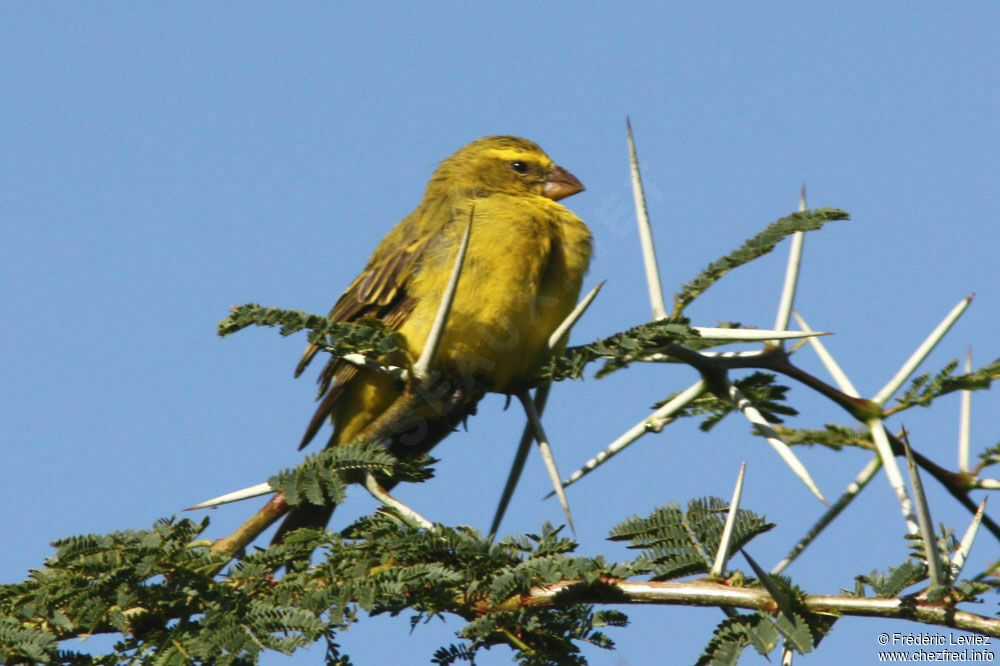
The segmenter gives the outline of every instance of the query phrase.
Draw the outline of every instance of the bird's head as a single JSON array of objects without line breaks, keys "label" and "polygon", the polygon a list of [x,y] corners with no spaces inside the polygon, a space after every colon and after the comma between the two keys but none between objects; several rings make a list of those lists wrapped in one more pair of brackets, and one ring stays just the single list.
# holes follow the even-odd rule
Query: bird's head
[{"label": "bird's head", "polygon": [[493,136],[480,139],[465,146],[441,163],[428,185],[428,196],[440,188],[456,188],[486,195],[499,192],[515,195],[543,196],[553,200],[559,200],[582,191],[584,187],[577,178],[565,169],[554,164],[538,145],[526,139],[510,136]]}]

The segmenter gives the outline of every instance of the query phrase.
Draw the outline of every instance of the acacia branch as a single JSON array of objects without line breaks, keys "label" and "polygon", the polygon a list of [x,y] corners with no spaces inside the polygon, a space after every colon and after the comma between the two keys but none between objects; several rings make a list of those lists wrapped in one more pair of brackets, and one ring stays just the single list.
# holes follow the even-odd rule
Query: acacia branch
[{"label": "acacia branch", "polygon": [[[560,582],[550,586],[533,588],[517,602],[521,606],[557,606],[567,603],[680,605],[689,606],[728,606],[769,613],[778,613],[778,605],[764,588],[743,588],[705,579],[682,582],[608,580],[592,585],[573,580]],[[811,612],[825,615],[893,618],[953,628],[984,635],[1000,637],[1000,620],[958,610],[948,602],[931,602],[914,596],[886,598],[827,595],[805,595],[800,602]]]},{"label": "acacia branch", "polygon": [[[718,376],[732,369],[755,369],[772,371],[785,375],[816,391],[842,408],[863,424],[867,418],[884,415],[882,408],[869,400],[851,396],[828,384],[811,374],[799,368],[792,363],[786,350],[779,347],[770,347],[761,354],[751,357],[714,357],[709,361],[679,345],[670,345],[659,350],[691,365],[705,376]],[[975,479],[973,474],[952,472],[938,465],[915,449],[911,449],[916,463],[934,478],[961,504],[974,515],[979,505],[968,496]],[[983,524],[996,539],[1000,540],[1000,525],[987,515],[983,515]],[[905,455],[903,443],[891,433],[887,433],[893,453],[897,457]]]}]

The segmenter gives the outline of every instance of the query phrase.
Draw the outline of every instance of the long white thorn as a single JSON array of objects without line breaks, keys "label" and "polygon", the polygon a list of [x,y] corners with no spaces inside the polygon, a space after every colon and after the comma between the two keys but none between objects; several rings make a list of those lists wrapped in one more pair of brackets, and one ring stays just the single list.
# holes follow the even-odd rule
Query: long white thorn
[{"label": "long white thorn", "polygon": [[896,495],[900,505],[901,511],[907,524],[908,533],[919,534],[919,526],[914,512],[913,505],[907,493],[901,472],[891,448],[882,420],[876,417],[871,419],[866,423],[872,435],[873,440],[885,470],[890,486]]},{"label": "long white thorn", "polygon": [[[492,522],[489,534],[491,538],[497,533],[510,501],[518,483],[531,445],[534,440],[534,431],[530,419],[525,425],[520,442],[513,461]],[[538,387],[535,392],[534,402],[539,416],[543,412],[551,387],[551,382],[546,382]]]},{"label": "long white thorn", "polygon": [[550,336],[548,340],[547,345],[550,350],[556,348],[560,343],[563,337],[566,336],[572,327],[586,311],[596,296],[607,281],[603,281],[593,288],[577,305]]},{"label": "long white thorn", "polygon": [[[809,342],[832,377],[842,392],[853,397],[861,397],[857,390],[849,379],[820,340],[816,338],[810,338]],[[805,321],[798,312],[794,312],[794,315],[801,328],[805,331],[811,330]]]},{"label": "long white thorn", "polygon": [[388,376],[403,382],[407,381],[409,374],[407,369],[401,367],[389,365],[384,365],[376,361],[361,354],[355,353],[350,353],[340,357],[344,360],[358,367],[374,372]]},{"label": "long white thorn", "polygon": [[[793,234],[791,242],[784,283],[774,328],[778,330],[785,330],[788,325],[791,312],[793,308],[800,268],[804,238],[804,232],[798,231]],[[799,212],[804,212],[806,204],[806,189],[803,183],[800,196]]]},{"label": "long white thorn", "polygon": [[795,455],[790,448],[777,434],[760,412],[752,404],[749,400],[734,384],[730,383],[728,388],[731,400],[760,434],[762,434],[782,459],[792,470],[821,501],[829,506],[827,501],[811,477],[808,471]]},{"label": "long white thorn", "polygon": [[424,379],[428,376],[430,367],[434,361],[455,296],[459,279],[467,250],[475,212],[475,207],[473,206],[457,253],[449,281],[422,352],[412,369],[414,376],[420,379]]},{"label": "long white thorn", "polygon": [[962,538],[958,549],[954,554],[951,560],[952,581],[957,581],[966,561],[980,526],[988,498],[984,498],[965,533]]},{"label": "long white thorn", "polygon": [[535,433],[536,440],[555,492],[562,507],[571,531],[575,534],[575,530],[568,502],[548,439],[544,431],[539,414],[531,397],[527,391],[521,391],[518,395]]},{"label": "long white thorn", "polygon": [[[971,391],[966,389],[961,391],[958,457],[958,467],[960,472],[965,473],[969,472],[969,457],[971,433]],[[966,375],[972,372],[972,350],[971,345],[967,352],[964,368]]]},{"label": "long white thorn", "polygon": [[942,573],[943,567],[928,503],[923,488],[918,469],[912,455],[907,436],[904,429],[902,440],[907,460],[909,473],[921,536],[928,568],[928,573],[932,588],[944,584]]},{"label": "long white thorn", "polygon": [[666,318],[667,314],[663,296],[657,260],[638,162],[630,120],[627,119],[627,130],[632,184],[639,230],[650,300],[653,316],[656,320]]},{"label": "long white thorn", "polygon": [[[701,339],[729,343],[768,341],[778,339],[813,339],[817,336],[832,335],[827,332],[803,331],[783,331],[752,329],[734,329],[707,327],[690,327],[699,332]],[[706,357],[741,358],[751,358],[764,355],[767,351],[758,349],[741,351],[714,351],[706,350],[698,352]],[[632,359],[636,362],[657,362],[680,363],[677,359],[662,353],[653,353]]]},{"label": "long white thorn", "polygon": [[[703,356],[711,358],[751,358],[763,356],[768,353],[767,350],[759,350],[732,351],[718,352],[720,351],[699,350],[699,353]],[[638,360],[645,361],[669,361],[671,358],[664,354],[657,354]]]},{"label": "long white thorn", "polygon": [[720,577],[724,575],[726,564],[731,554],[732,536],[737,514],[741,500],[745,476],[746,462],[744,461],[741,465],[727,516],[714,562],[710,572],[712,576]]},{"label": "long white thorn", "polygon": [[781,339],[789,339],[812,338],[819,336],[832,335],[828,332],[799,331],[756,329],[704,327],[692,326],[691,328],[697,331],[702,339],[711,340],[721,340],[733,342],[754,342]]},{"label": "long white thorn", "polygon": [[793,547],[785,557],[772,569],[771,573],[776,574],[781,573],[851,502],[871,480],[881,466],[881,458],[876,454],[866,465],[849,485],[841,496]]},{"label": "long white thorn", "polygon": [[254,486],[228,493],[195,505],[184,510],[196,510],[206,508],[212,508],[224,504],[243,500],[268,494],[272,494],[276,491],[267,482],[254,485]]},{"label": "long white thorn", "polygon": [[646,418],[628,430],[603,450],[568,477],[562,484],[563,488],[567,487],[591,472],[644,435],[650,432],[659,432],[662,427],[671,420],[673,414],[680,410],[704,392],[706,387],[701,380],[694,384],[677,395]]},{"label": "long white thorn", "polygon": [[418,513],[398,500],[393,497],[378,483],[373,474],[369,472],[365,478],[365,488],[377,499],[385,505],[394,509],[400,514],[402,518],[411,524],[429,530],[433,528],[433,524],[424,518]]},{"label": "long white thorn", "polygon": [[[493,519],[490,530],[490,536],[495,535],[504,516],[508,505],[522,473],[528,450],[533,440],[534,429],[530,418],[526,425]],[[552,350],[558,347],[568,335],[569,331],[591,304],[606,282],[602,281],[583,298],[551,335],[547,343],[548,349]],[[545,383],[536,389],[534,403],[539,419],[544,408],[552,383]]]},{"label": "long white thorn", "polygon": [[933,349],[970,304],[974,295],[970,295],[962,300],[956,305],[903,365],[897,373],[872,400],[875,404],[882,406],[912,374],[919,365]]},{"label": "long white thorn", "polygon": [[[714,358],[754,358],[763,356],[769,352],[765,350],[758,349],[756,350],[732,351],[719,351],[699,350],[698,353],[705,357]],[[661,353],[655,353],[635,359],[636,362],[652,362],[675,363],[683,363],[674,357]]]}]

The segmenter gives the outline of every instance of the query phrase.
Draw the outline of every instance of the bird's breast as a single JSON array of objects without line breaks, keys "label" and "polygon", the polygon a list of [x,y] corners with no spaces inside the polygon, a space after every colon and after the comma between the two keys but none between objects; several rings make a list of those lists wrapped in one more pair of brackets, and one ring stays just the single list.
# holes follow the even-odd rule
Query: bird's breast
[{"label": "bird's breast", "polygon": [[[542,197],[493,196],[475,200],[474,220],[465,262],[436,363],[443,373],[492,391],[515,391],[532,378],[548,355],[547,339],[574,307],[590,259],[591,235],[585,224],[565,207]],[[418,299],[413,311],[400,328],[415,356],[422,348],[444,292],[471,207],[472,202],[456,208],[452,221],[442,230],[440,241],[429,247],[413,280],[411,294]]]}]

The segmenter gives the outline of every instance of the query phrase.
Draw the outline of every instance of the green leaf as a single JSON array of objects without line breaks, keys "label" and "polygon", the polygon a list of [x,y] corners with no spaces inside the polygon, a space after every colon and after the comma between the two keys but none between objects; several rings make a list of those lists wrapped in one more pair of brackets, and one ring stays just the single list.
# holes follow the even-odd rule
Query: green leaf
[{"label": "green leaf", "polygon": [[810,653],[815,647],[812,631],[806,619],[795,613],[790,614],[780,613],[774,623],[775,628],[781,633],[787,646],[802,654]]},{"label": "green leaf", "polygon": [[349,353],[357,353],[374,359],[406,347],[402,334],[389,330],[381,320],[369,317],[350,323],[332,321],[325,317],[296,310],[287,310],[250,303],[232,308],[230,314],[219,322],[217,327],[219,336],[225,337],[250,326],[279,326],[281,335],[286,336],[304,330],[310,331],[308,340],[336,356],[343,356]]},{"label": "green leaf", "polygon": [[[729,505],[719,498],[711,497],[689,501],[686,513],[675,503],[657,509],[646,518],[632,517],[612,529],[609,539],[616,541],[631,541],[630,548],[643,550],[651,563],[654,580],[665,580],[697,573],[707,573],[711,567],[720,542]],[[756,536],[771,529],[773,525],[754,513],[741,509],[737,514],[732,536],[732,550],[739,549]]]},{"label": "green leaf", "polygon": [[[798,414],[797,410],[784,403],[789,387],[774,383],[776,378],[772,373],[756,372],[751,375],[733,380],[733,384],[743,392],[769,423],[778,424],[784,422],[779,415],[794,416]],[[723,399],[710,392],[704,392],[675,414],[679,418],[705,414],[709,417],[699,426],[702,431],[708,432],[724,418],[737,409],[732,401]],[[667,403],[678,394],[674,393],[655,404],[653,408],[658,408]]]},{"label": "green leaf", "polygon": [[[741,614],[723,620],[716,628],[710,641],[696,663],[696,666],[735,666],[738,662],[743,650],[754,641],[757,628],[762,625],[770,626],[769,622],[760,615],[752,614]],[[776,642],[761,653],[767,655],[773,648]]]},{"label": "green leaf", "polygon": [[585,345],[567,348],[562,356],[553,358],[536,376],[536,381],[547,380],[580,379],[586,366],[596,360],[603,359],[608,363],[596,374],[599,378],[634,361],[659,351],[668,345],[689,343],[699,339],[699,334],[688,325],[688,321],[683,318],[673,318],[646,323]]},{"label": "green leaf", "polygon": [[321,506],[340,503],[344,499],[347,481],[361,481],[367,471],[397,481],[418,482],[433,477],[433,472],[428,466],[436,461],[427,455],[404,458],[393,456],[380,444],[359,442],[332,447],[306,457],[304,461],[294,468],[281,471],[267,481],[273,489],[283,492],[289,505],[294,506],[307,502]]},{"label": "green leaf", "polygon": [[820,229],[825,222],[848,219],[848,213],[830,207],[793,213],[773,223],[756,235],[745,241],[743,245],[729,254],[713,262],[695,278],[682,286],[681,290],[675,297],[675,315],[679,313],[696,298],[732,269],[744,264],[770,252],[784,237],[799,231],[810,231]]},{"label": "green leaf", "polygon": [[846,446],[870,449],[874,448],[870,432],[866,429],[858,430],[850,427],[833,424],[827,424],[823,430],[813,429],[796,429],[779,426],[774,428],[783,441],[790,445],[821,445],[836,451]]},{"label": "green leaf", "polygon": [[878,597],[887,598],[895,597],[906,588],[926,579],[927,575],[926,565],[914,559],[909,559],[897,567],[888,567],[889,575],[874,571],[867,575],[860,575],[856,577],[857,584],[862,585],[856,591],[859,596],[863,595],[863,585],[869,585]]},{"label": "green leaf", "polygon": [[915,406],[927,407],[937,398],[959,390],[981,390],[988,389],[993,381],[1000,376],[1000,358],[970,373],[954,376],[952,374],[958,366],[958,361],[953,359],[932,377],[929,373],[914,378],[906,391],[897,400],[898,404],[886,411],[890,415]]}]

